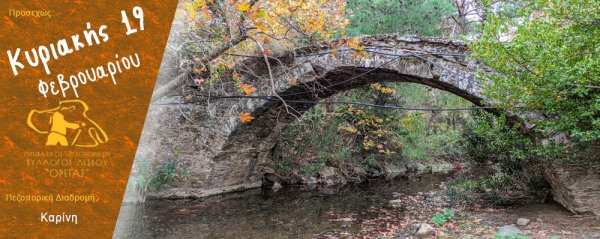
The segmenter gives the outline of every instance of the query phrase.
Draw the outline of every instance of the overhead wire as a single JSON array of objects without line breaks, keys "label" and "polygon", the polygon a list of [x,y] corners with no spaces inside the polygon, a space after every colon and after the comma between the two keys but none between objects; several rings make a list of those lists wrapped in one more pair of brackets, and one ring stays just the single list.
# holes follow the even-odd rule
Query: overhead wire
[{"label": "overhead wire", "polygon": [[[383,108],[399,110],[426,111],[462,111],[471,110],[494,109],[498,107],[488,107],[484,106],[480,107],[473,107],[451,108],[433,108],[411,107],[398,106],[384,105],[373,104],[360,102],[340,101],[312,101],[290,100],[283,100],[287,103],[310,104],[326,104],[328,105],[337,104],[356,105],[370,107]],[[241,95],[223,96],[213,96],[199,95],[197,94],[193,96],[197,96],[215,99],[233,99],[237,98],[250,99],[258,99],[270,101],[276,101],[280,102],[282,99],[268,97],[258,96],[245,96]],[[200,102],[206,102],[203,100],[196,100],[192,101],[184,102],[160,103],[154,103],[154,105],[169,105],[190,104]]]},{"label": "overhead wire", "polygon": [[[483,83],[463,75],[423,57],[428,55],[435,56],[468,57],[470,54],[439,53],[405,54],[398,54],[382,52],[366,49],[362,51],[389,56],[394,56],[394,58],[383,63],[376,67],[340,82],[308,91],[284,94],[279,94],[278,97],[271,95],[260,95],[256,96],[234,95],[226,96],[214,95],[208,96],[197,94],[193,95],[214,99],[249,98],[271,101],[284,101],[290,103],[317,104],[347,104],[383,108],[403,110],[432,111],[450,111],[469,110],[492,109],[496,107],[479,107],[457,108],[421,108],[415,107],[393,106],[380,105],[357,102],[333,101],[303,101],[284,99],[282,98],[311,93],[324,90],[347,83],[377,70],[403,57],[415,57],[430,64],[455,75],[473,82],[478,85]],[[333,52],[322,52],[320,53],[314,53],[289,56],[268,56],[274,58],[297,58],[319,56],[331,54]],[[237,56],[249,58],[264,58],[264,55],[251,55],[227,54],[233,56]],[[186,104],[196,103],[201,101],[190,101],[181,103],[153,103],[156,105]],[[351,50],[349,49],[343,49],[342,52]],[[169,95],[172,96],[183,96],[181,95]]]},{"label": "overhead wire", "polygon": [[[415,57],[431,64],[453,74],[465,79],[478,85],[483,84],[480,81],[470,78],[438,64],[423,57],[428,55],[435,56],[467,57],[471,55],[469,54],[443,53],[431,53],[411,54],[413,53],[405,54],[398,54],[382,52],[365,49],[363,51],[381,55],[392,56],[396,57],[368,71],[352,77],[350,79],[330,85],[308,91],[299,92],[279,95],[281,97],[300,95],[309,93],[313,93],[317,91],[328,89],[354,80],[381,68],[390,63],[397,60],[402,57]],[[303,54],[294,56],[280,56],[278,57],[274,56],[271,58],[301,58],[306,57],[327,55],[332,53],[332,51],[327,52],[307,54]],[[247,55],[229,54],[232,55],[250,58],[264,58],[264,55]],[[351,49],[343,49],[342,52],[348,51]]]}]

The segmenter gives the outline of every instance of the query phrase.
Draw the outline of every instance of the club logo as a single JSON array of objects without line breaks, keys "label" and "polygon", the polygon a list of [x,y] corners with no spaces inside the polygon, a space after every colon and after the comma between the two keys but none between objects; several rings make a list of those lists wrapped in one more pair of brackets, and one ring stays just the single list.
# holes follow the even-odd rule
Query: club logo
[{"label": "club logo", "polygon": [[58,145],[62,146],[85,147],[94,147],[107,142],[108,138],[105,132],[99,125],[89,118],[86,113],[89,109],[88,105],[84,102],[80,100],[67,100],[60,101],[58,107],[46,110],[31,110],[28,116],[27,122],[28,126],[38,133],[47,135],[46,146],[54,146]]}]

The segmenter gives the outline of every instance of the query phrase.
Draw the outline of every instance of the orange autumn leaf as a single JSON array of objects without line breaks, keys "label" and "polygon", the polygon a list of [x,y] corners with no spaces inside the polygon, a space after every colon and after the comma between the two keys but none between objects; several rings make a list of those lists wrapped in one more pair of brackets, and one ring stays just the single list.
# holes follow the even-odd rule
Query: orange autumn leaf
[{"label": "orange autumn leaf", "polygon": [[272,53],[272,51],[268,49],[264,49],[263,53],[267,55],[271,55]]},{"label": "orange autumn leaf", "polygon": [[257,20],[258,16],[259,15],[255,12],[247,11],[246,14],[249,19],[254,22]]},{"label": "orange autumn leaf", "polygon": [[336,55],[337,53],[337,49],[336,51],[335,49],[331,51],[330,56],[332,56],[332,57]]},{"label": "orange autumn leaf", "polygon": [[240,117],[242,123],[246,123],[250,122],[256,118],[252,116],[251,117],[250,113],[247,113],[241,112],[239,113]]},{"label": "orange autumn leaf", "polygon": [[295,84],[297,80],[297,78],[293,78],[290,82],[290,83],[292,86],[295,85]]},{"label": "orange autumn leaf", "polygon": [[270,44],[271,42],[266,36],[263,40],[264,43],[266,44]]},{"label": "orange autumn leaf", "polygon": [[213,17],[212,12],[209,10],[207,5],[204,5],[201,9],[202,14],[204,19],[206,20],[214,18]]},{"label": "orange autumn leaf", "polygon": [[239,83],[239,86],[242,87],[243,91],[247,94],[245,95],[249,95],[256,91],[257,89],[250,85],[242,83]]},{"label": "orange autumn leaf", "polygon": [[231,39],[228,37],[224,35],[221,35],[221,38],[226,41],[230,41]]},{"label": "orange autumn leaf", "polygon": [[232,74],[234,78],[238,80],[241,79],[240,75],[235,72],[232,73]]}]

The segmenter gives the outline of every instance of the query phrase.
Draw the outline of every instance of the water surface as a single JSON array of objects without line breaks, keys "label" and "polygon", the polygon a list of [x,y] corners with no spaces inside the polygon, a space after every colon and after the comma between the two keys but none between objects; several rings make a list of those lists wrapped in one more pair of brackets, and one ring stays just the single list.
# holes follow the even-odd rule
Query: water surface
[{"label": "water surface", "polygon": [[[169,200],[149,201],[143,204],[124,204],[121,208],[114,238],[305,238],[313,238],[316,233],[343,231],[357,234],[360,228],[354,221],[332,220],[332,215],[343,218],[345,214],[361,219],[377,217],[377,210],[366,210],[386,207],[389,200],[393,199],[393,192],[403,193],[411,195],[421,191],[428,191],[438,186],[449,175],[428,175],[408,180],[382,181],[348,186],[337,189],[310,190],[298,187],[285,188],[277,192],[254,190],[194,200]],[[397,211],[397,217],[403,217],[403,211]]]}]

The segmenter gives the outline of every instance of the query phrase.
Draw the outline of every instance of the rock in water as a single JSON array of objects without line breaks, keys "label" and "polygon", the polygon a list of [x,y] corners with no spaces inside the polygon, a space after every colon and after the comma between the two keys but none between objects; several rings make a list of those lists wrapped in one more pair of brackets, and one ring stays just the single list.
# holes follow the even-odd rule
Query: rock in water
[{"label": "rock in water", "polygon": [[281,185],[278,183],[276,181],[272,187],[272,190],[276,192],[277,191],[283,188],[282,185]]},{"label": "rock in water", "polygon": [[401,166],[389,166],[384,169],[385,175],[386,175],[386,179],[390,180],[395,178],[401,175],[405,175],[407,170],[407,168],[403,165],[399,165]]},{"label": "rock in water", "polygon": [[495,233],[501,236],[505,236],[509,235],[518,234],[520,235],[522,233],[518,228],[511,226],[507,225],[502,227]]},{"label": "rock in water", "polygon": [[438,172],[446,173],[452,170],[453,168],[452,164],[445,162],[441,162],[443,163],[433,164],[431,165],[432,173],[440,173]]},{"label": "rock in water", "polygon": [[306,180],[307,184],[311,185],[316,184],[318,183],[317,179],[315,177],[310,177],[307,181]]},{"label": "rock in water", "polygon": [[325,180],[325,185],[329,187],[330,186],[334,186],[335,184],[336,183],[332,180],[330,179],[326,179],[328,180]]},{"label": "rock in water", "polygon": [[526,226],[530,221],[529,219],[523,218],[519,218],[517,221],[517,225],[522,226]]},{"label": "rock in water", "polygon": [[336,176],[335,169],[332,167],[326,167],[328,168],[324,168],[320,173],[319,171],[319,176],[323,179],[325,180],[330,179],[332,180],[336,178]]},{"label": "rock in water", "polygon": [[417,230],[417,234],[418,238],[426,238],[433,237],[435,234],[435,228],[434,228],[430,225],[426,223],[421,223],[423,224],[420,224]]}]

